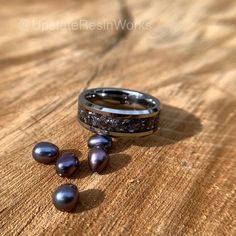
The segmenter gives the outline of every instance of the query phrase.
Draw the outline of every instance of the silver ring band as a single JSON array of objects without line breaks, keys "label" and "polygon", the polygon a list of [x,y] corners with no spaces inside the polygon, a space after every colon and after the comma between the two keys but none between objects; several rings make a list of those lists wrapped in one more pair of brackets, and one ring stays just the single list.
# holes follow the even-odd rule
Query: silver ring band
[{"label": "silver ring band", "polygon": [[86,128],[97,133],[104,133],[113,136],[142,136],[149,135],[156,131],[158,127],[160,110],[160,103],[158,99],[150,95],[136,91],[126,89],[114,88],[97,88],[86,90],[80,94],[78,102],[78,117],[81,124]]}]

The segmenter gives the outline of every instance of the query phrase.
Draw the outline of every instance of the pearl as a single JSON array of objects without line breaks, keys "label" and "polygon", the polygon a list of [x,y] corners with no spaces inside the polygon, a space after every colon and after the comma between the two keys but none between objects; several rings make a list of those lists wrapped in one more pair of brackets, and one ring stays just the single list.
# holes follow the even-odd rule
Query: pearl
[{"label": "pearl", "polygon": [[78,159],[74,153],[65,153],[57,160],[56,165],[56,171],[59,176],[64,177],[68,177],[72,175],[77,169],[79,167],[79,163]]},{"label": "pearl", "polygon": [[63,211],[70,212],[74,210],[77,204],[79,197],[79,195],[78,190],[76,186],[72,184],[63,184],[57,188],[53,194],[53,203],[56,208],[61,211]]},{"label": "pearl", "polygon": [[109,160],[109,156],[105,149],[101,147],[97,146],[91,149],[88,154],[88,160],[90,169],[94,172],[100,172],[105,169],[108,164]]},{"label": "pearl", "polygon": [[93,136],[89,138],[88,143],[88,147],[91,148],[95,147],[96,146],[101,146],[107,149],[111,148],[112,144],[112,138],[109,136],[104,134],[104,135],[95,134],[94,136],[93,134]]},{"label": "pearl", "polygon": [[59,154],[59,150],[57,146],[51,143],[47,142],[41,142],[37,144],[36,144],[32,151],[32,155],[33,157],[37,162],[44,163],[46,164],[51,162],[57,158]]}]

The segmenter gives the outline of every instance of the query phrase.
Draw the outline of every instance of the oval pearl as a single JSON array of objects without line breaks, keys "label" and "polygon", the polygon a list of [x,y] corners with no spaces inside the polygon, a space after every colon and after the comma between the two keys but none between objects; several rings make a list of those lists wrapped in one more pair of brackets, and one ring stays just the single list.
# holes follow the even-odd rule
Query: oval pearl
[{"label": "oval pearl", "polygon": [[65,153],[57,160],[56,165],[56,171],[59,176],[64,177],[68,177],[72,175],[77,169],[79,167],[79,163],[78,159],[74,153]]},{"label": "oval pearl", "polygon": [[111,148],[112,144],[112,139],[111,137],[107,135],[102,135],[97,134],[93,135],[93,136],[89,138],[88,143],[88,147],[91,148],[95,147],[96,146],[101,146],[107,149]]},{"label": "oval pearl", "polygon": [[74,210],[77,204],[79,197],[79,195],[78,190],[76,186],[72,184],[63,184],[57,188],[53,194],[53,203],[56,208],[61,211],[63,211],[70,212]]},{"label": "oval pearl", "polygon": [[44,163],[46,164],[51,162],[57,158],[59,154],[59,150],[57,146],[49,142],[41,142],[37,144],[36,144],[32,151],[32,155],[33,157],[37,162]]},{"label": "oval pearl", "polygon": [[97,146],[91,149],[88,154],[88,160],[90,169],[94,172],[100,172],[105,169],[108,164],[109,160],[109,156],[105,149],[101,147]]}]

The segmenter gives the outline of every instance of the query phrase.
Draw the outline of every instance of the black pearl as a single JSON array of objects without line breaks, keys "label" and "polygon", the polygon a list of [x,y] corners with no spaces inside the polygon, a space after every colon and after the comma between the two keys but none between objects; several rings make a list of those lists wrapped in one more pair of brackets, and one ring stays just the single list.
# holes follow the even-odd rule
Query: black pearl
[{"label": "black pearl", "polygon": [[104,134],[103,136],[103,134],[99,135],[100,134],[97,134],[93,135],[93,136],[89,138],[88,143],[88,147],[91,148],[96,147],[94,146],[99,146],[103,147],[107,149],[111,148],[112,144],[112,138],[109,136]]},{"label": "black pearl", "polygon": [[63,211],[70,212],[74,210],[77,204],[79,197],[79,195],[78,190],[76,186],[72,184],[63,184],[57,188],[53,194],[53,203],[56,208],[61,211]]},{"label": "black pearl", "polygon": [[88,160],[90,169],[94,172],[100,172],[105,169],[108,164],[109,160],[109,156],[107,152],[104,148],[97,146],[91,149],[88,154]]},{"label": "black pearl", "polygon": [[72,175],[77,169],[79,167],[79,163],[78,159],[74,153],[65,153],[57,160],[56,165],[56,171],[59,176],[64,177],[68,177]]},{"label": "black pearl", "polygon": [[47,164],[51,162],[57,158],[59,154],[59,150],[57,146],[51,143],[47,142],[41,142],[37,144],[36,144],[32,151],[33,158],[38,162]]}]

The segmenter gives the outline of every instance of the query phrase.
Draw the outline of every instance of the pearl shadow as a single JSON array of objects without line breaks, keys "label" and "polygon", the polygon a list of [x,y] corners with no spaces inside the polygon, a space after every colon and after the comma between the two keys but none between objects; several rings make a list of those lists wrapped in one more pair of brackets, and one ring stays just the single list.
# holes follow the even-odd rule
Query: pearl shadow
[{"label": "pearl shadow", "polygon": [[159,123],[160,131],[152,135],[144,137],[134,138],[119,138],[114,140],[112,152],[118,153],[123,151],[133,145],[135,146],[148,147],[152,147],[156,146],[157,147],[172,144],[185,139],[193,136],[202,131],[202,125],[200,119],[194,115],[180,108],[164,104],[163,103],[160,118],[160,125]]},{"label": "pearl shadow", "polygon": [[[109,163],[105,170],[98,174],[104,175],[112,173],[117,171],[125,167],[131,162],[131,158],[129,155],[121,153],[111,153],[113,154],[109,154],[109,159],[110,157]],[[78,169],[75,174],[74,174],[69,178],[73,179],[77,179],[84,178],[88,176],[92,175],[92,171],[90,169],[88,165],[88,160],[83,160],[80,162],[80,166]]]},{"label": "pearl shadow", "polygon": [[79,213],[90,210],[97,207],[104,201],[105,197],[105,196],[104,192],[98,189],[90,189],[80,192],[80,196],[79,203],[74,213]]},{"label": "pearl shadow", "polygon": [[132,161],[131,156],[128,155],[123,153],[111,153],[110,156],[109,164],[106,169],[102,172],[100,173],[103,175],[109,174],[117,171],[127,166]]}]

